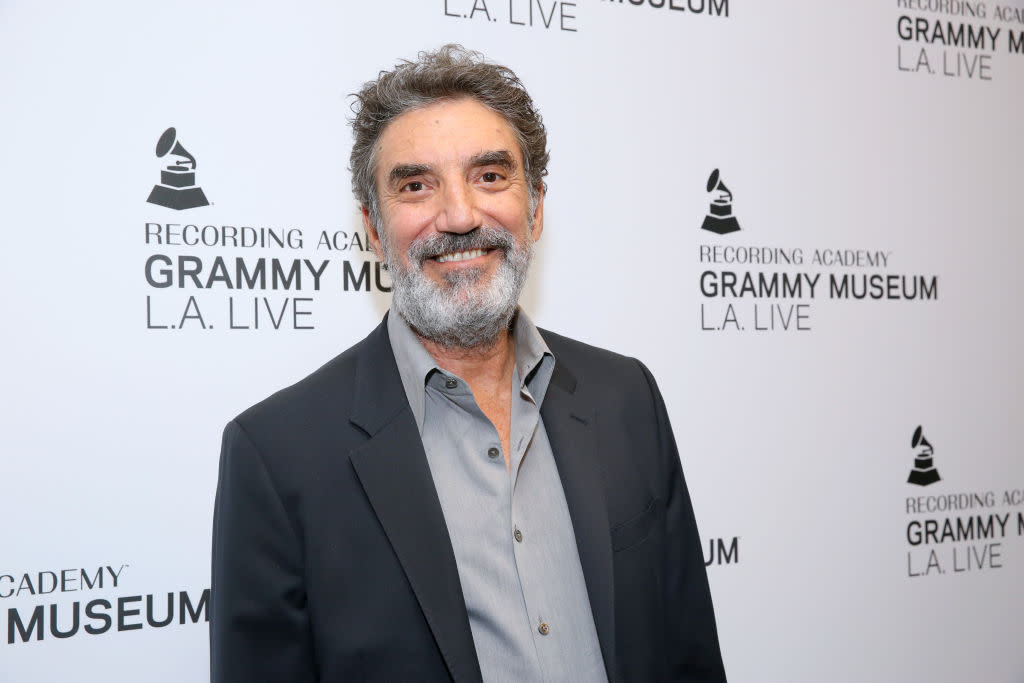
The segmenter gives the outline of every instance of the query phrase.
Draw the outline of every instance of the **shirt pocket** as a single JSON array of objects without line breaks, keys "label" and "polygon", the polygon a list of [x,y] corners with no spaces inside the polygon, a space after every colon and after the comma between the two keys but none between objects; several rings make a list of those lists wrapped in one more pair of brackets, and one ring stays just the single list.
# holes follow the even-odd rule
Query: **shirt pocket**
[{"label": "shirt pocket", "polygon": [[644,510],[638,514],[612,527],[611,532],[611,539],[613,552],[620,552],[638,545],[643,542],[654,528],[658,510],[656,500],[652,498],[648,502]]}]

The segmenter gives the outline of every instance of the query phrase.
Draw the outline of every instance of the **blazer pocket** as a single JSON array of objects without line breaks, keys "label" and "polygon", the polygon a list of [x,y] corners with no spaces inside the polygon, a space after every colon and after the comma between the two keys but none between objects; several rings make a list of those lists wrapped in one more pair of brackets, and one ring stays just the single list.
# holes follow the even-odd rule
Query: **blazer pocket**
[{"label": "blazer pocket", "polygon": [[614,525],[611,530],[612,552],[618,552],[640,544],[650,533],[656,521],[658,510],[655,499],[651,499],[644,510],[637,515],[624,522]]}]

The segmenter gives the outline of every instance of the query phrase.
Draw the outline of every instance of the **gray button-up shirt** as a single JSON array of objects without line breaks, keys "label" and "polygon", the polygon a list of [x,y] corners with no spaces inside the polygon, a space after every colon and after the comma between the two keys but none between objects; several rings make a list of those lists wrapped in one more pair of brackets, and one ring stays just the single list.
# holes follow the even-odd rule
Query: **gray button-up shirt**
[{"label": "gray button-up shirt", "polygon": [[532,322],[519,310],[513,329],[515,360],[512,391],[509,472],[506,468],[498,432],[477,404],[468,385],[461,378],[440,369],[401,316],[393,311],[388,318],[388,331],[400,374],[421,437],[452,543],[474,643],[484,681],[607,681],[606,675],[566,500],[540,411],[556,361]]}]

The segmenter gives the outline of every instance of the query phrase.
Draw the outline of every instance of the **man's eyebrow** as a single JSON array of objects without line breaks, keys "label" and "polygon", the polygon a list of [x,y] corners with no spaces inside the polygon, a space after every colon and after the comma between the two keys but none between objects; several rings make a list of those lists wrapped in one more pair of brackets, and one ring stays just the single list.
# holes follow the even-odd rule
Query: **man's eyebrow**
[{"label": "man's eyebrow", "polygon": [[[514,156],[507,150],[490,150],[471,156],[468,161],[470,167],[497,166],[504,168],[510,172],[515,172],[517,165]],[[427,174],[431,171],[431,166],[424,164],[408,163],[406,164],[399,164],[392,168],[388,176],[388,183],[392,185],[411,177]]]},{"label": "man's eyebrow", "polygon": [[506,150],[494,150],[479,153],[470,158],[470,167],[491,166],[500,166],[511,172],[516,170],[517,164],[512,154]]},{"label": "man's eyebrow", "polygon": [[405,179],[416,176],[425,174],[429,172],[430,167],[424,164],[399,164],[390,171],[388,178],[389,184],[393,184]]}]

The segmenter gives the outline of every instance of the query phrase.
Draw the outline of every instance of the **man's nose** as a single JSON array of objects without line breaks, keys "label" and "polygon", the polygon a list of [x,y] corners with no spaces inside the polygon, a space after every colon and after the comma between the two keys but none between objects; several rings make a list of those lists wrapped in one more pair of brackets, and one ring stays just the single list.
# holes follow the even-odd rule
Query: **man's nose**
[{"label": "man's nose", "polygon": [[480,226],[480,221],[472,189],[463,182],[448,183],[441,195],[442,202],[437,219],[437,228],[438,232],[466,233]]}]

